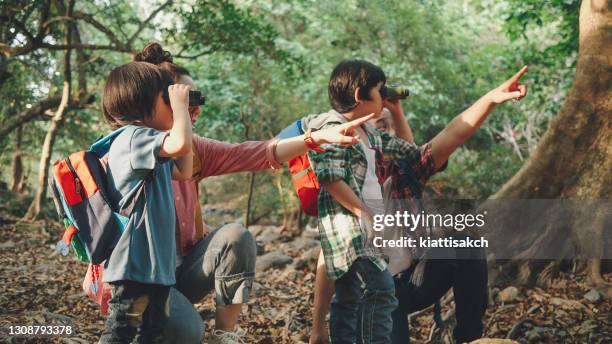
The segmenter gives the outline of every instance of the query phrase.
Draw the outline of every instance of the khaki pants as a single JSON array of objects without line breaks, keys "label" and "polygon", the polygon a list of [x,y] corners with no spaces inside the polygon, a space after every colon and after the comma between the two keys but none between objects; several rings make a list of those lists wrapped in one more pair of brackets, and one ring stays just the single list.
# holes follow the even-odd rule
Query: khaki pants
[{"label": "khaki pants", "polygon": [[176,274],[177,286],[170,291],[170,316],[164,329],[164,335],[168,343],[200,343],[204,336],[204,325],[202,319],[193,306],[208,294],[214,290],[217,305],[241,304],[248,301],[255,273],[256,251],[255,239],[249,231],[239,224],[232,223],[221,227],[204,237],[184,259]]}]

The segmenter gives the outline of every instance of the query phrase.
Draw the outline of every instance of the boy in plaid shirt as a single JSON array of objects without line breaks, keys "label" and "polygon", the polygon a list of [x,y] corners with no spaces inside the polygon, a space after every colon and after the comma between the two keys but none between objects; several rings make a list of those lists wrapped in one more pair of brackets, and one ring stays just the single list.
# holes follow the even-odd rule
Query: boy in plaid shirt
[{"label": "boy in plaid shirt", "polygon": [[[332,342],[337,343],[354,343],[358,332],[364,343],[389,343],[392,322],[391,313],[398,304],[394,294],[394,283],[381,252],[370,244],[372,234],[370,227],[373,211],[380,210],[382,195],[380,182],[385,160],[416,160],[420,158],[419,149],[413,144],[379,131],[368,123],[354,131],[361,143],[352,147],[325,145],[325,152],[310,151],[309,156],[318,180],[322,186],[318,200],[318,213],[319,229],[327,274],[336,284],[336,302],[332,306]],[[383,107],[381,89],[387,79],[381,68],[365,61],[349,60],[340,63],[332,73],[328,90],[333,111],[303,120],[311,129],[321,129],[374,113],[379,114]]]},{"label": "boy in plaid shirt", "polygon": [[[373,212],[383,212],[381,183],[387,177],[383,174],[391,160],[402,160],[409,165],[422,160],[422,149],[401,139],[379,131],[368,123],[355,131],[362,144],[349,147],[334,145],[324,145],[325,152],[309,152],[309,156],[316,175],[322,187],[318,199],[318,223],[327,276],[336,282],[336,301],[332,304],[330,325],[332,343],[391,343],[392,314],[397,305],[393,279],[387,268],[387,263],[383,255],[371,244],[372,234],[371,227]],[[328,89],[330,101],[334,110],[324,114],[308,117],[302,121],[302,128],[316,130],[365,116],[371,113],[379,114],[383,107],[382,88],[386,80],[384,73],[379,67],[362,60],[346,60],[337,65],[332,73]],[[479,127],[496,104],[512,99],[520,99],[526,95],[526,86],[517,82],[526,71],[525,66],[521,71],[497,88],[488,93],[456,118],[428,144],[434,170],[443,166],[451,153]]]}]

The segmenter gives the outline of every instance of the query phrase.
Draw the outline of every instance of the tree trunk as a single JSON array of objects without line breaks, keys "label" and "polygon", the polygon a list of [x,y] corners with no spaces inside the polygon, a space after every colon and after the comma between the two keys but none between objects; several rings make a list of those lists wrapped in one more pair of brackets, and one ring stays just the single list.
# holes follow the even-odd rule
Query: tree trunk
[{"label": "tree trunk", "polygon": [[253,194],[254,189],[255,177],[255,172],[249,172],[248,185],[248,189],[247,200],[245,208],[244,219],[244,225],[247,229],[251,224],[250,220],[251,216],[251,210]]},{"label": "tree trunk", "polygon": [[[47,131],[43,145],[39,165],[37,184],[36,185],[37,189],[33,200],[25,216],[25,219],[30,220],[37,218],[40,213],[46,193],[47,186],[48,172],[54,144],[58,129],[61,127],[65,119],[65,109],[67,102],[62,101],[62,102],[51,122]],[[69,81],[64,81],[64,96],[67,100],[70,90]]]},{"label": "tree trunk", "polygon": [[11,192],[19,192],[21,186],[22,186],[24,174],[23,167],[22,153],[21,149],[22,135],[22,128],[20,125],[15,132],[15,146],[12,159],[12,177]]},{"label": "tree trunk", "polygon": [[[523,166],[492,198],[497,199],[540,199],[609,200],[612,186],[612,32],[612,0],[584,0],[581,5],[579,23],[579,54],[574,82],[562,107],[551,123],[531,157]],[[609,209],[602,208],[565,214],[564,219],[550,216],[538,231],[526,231],[516,227],[491,236],[492,245],[513,245],[521,252],[532,252],[553,239],[565,241],[561,246],[572,256],[577,257],[582,252],[593,252],[593,248],[603,256],[605,248],[604,230],[609,230],[610,219],[605,217]],[[559,262],[525,261],[510,261],[511,268],[502,269],[510,274],[505,277],[528,283],[539,282],[546,285],[551,275],[559,266]],[[599,259],[591,259],[588,266],[589,281],[609,296],[610,290],[601,277]],[[510,221],[516,215],[509,211],[501,211],[487,216],[501,222]],[[509,243],[506,238],[513,238],[514,242]],[[540,216],[547,216],[551,212],[545,212]]]},{"label": "tree trunk", "polygon": [[[40,213],[46,193],[48,173],[51,158],[54,144],[57,132],[65,120],[66,110],[71,99],[71,49],[66,49],[63,61],[64,77],[62,97],[59,105],[51,121],[44,140],[39,165],[37,188],[34,198],[24,218],[30,220],[37,218]],[[70,45],[72,40],[72,24],[67,20],[64,40],[67,45]],[[66,10],[66,15],[71,18],[74,8],[74,0],[71,0]]]},{"label": "tree trunk", "polygon": [[[255,181],[255,173],[250,171],[249,175],[247,187],[248,192],[244,215],[243,219],[245,228],[248,228],[250,224],[251,212],[252,201]],[[249,133],[251,125],[247,120],[245,112],[244,113],[243,108],[241,105],[239,119],[243,125],[244,129],[243,128],[244,141],[247,141],[249,138]]]}]

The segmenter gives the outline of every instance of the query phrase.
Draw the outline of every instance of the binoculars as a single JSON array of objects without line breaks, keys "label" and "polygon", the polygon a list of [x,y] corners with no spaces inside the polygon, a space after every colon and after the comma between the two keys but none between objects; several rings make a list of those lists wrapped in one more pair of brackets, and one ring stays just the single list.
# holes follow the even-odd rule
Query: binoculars
[{"label": "binoculars", "polygon": [[381,94],[382,98],[385,98],[389,100],[393,100],[404,99],[409,96],[410,93],[408,88],[406,86],[396,85],[391,85],[387,86],[383,86],[381,89]]},{"label": "binoculars", "polygon": [[[189,93],[189,106],[200,106],[205,104],[205,96],[199,91],[190,90]],[[162,93],[162,97],[164,101],[166,104],[170,104],[168,89],[166,88],[165,88]]]}]

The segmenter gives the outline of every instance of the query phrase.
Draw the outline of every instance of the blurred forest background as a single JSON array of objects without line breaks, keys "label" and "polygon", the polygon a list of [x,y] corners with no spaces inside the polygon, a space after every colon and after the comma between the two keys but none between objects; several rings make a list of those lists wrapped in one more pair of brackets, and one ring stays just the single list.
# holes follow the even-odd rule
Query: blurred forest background
[{"label": "blurred forest background", "polygon": [[[313,1],[199,1],[191,2],[77,1],[70,10],[68,1],[7,1],[2,2],[1,48],[0,67],[0,149],[1,179],[9,189],[28,195],[36,194],[43,144],[55,116],[60,118],[49,148],[51,162],[83,147],[110,130],[102,120],[100,107],[101,91],[106,76],[112,68],[132,60],[132,54],[150,41],[158,41],[176,56],[175,61],[189,69],[208,100],[196,125],[197,134],[229,142],[268,139],[299,117],[328,110],[327,83],[333,66],[344,58],[365,58],[383,67],[391,83],[407,84],[413,94],[402,104],[417,141],[423,144],[441,130],[450,119],[526,63],[531,67],[525,80],[530,86],[530,95],[523,102],[499,107],[476,135],[454,155],[448,170],[431,183],[436,193],[465,198],[486,198],[512,176],[533,151],[552,117],[558,111],[571,84],[577,57],[579,0],[536,1],[493,1],[488,0],[440,1],[352,1],[335,2]],[[248,222],[284,222],[294,213],[298,203],[287,173],[241,174],[210,179],[201,184],[206,204],[224,204],[244,217],[251,183],[253,192]],[[70,52],[71,98],[60,116],[56,116],[63,91],[65,57]],[[66,12],[74,11],[70,37],[66,37]]]}]

